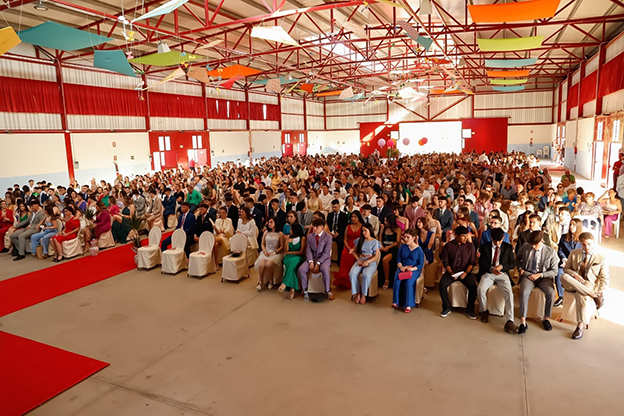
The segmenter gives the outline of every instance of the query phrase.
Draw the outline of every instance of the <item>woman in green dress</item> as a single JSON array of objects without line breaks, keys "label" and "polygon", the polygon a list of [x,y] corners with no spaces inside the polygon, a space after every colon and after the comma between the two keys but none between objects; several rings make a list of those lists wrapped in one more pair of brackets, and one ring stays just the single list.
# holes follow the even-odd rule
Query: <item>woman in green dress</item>
[{"label": "woman in green dress", "polygon": [[297,274],[297,270],[305,260],[306,240],[304,237],[303,229],[300,224],[296,223],[291,225],[290,230],[290,234],[287,241],[288,245],[283,261],[284,271],[283,281],[278,291],[283,292],[286,288],[290,288],[289,298],[290,300],[294,299],[295,291],[299,291],[299,282]]},{"label": "woman in green dress", "polygon": [[125,206],[119,215],[118,213],[112,217],[113,219],[111,230],[113,235],[114,240],[122,244],[126,244],[130,230],[130,218],[134,215],[135,211],[134,205],[130,197],[126,197],[124,203],[125,201]]}]

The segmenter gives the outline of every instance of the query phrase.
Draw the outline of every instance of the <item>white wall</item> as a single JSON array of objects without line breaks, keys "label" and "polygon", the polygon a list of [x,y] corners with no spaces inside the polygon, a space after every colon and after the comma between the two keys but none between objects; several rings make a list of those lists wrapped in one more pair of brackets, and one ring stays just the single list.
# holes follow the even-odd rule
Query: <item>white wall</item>
[{"label": "white wall", "polygon": [[264,157],[268,158],[276,156],[281,157],[281,131],[251,131],[252,149],[254,159]]},{"label": "white wall", "polygon": [[360,151],[360,134],[359,130],[343,130],[339,131],[312,131],[308,132],[308,154],[315,155],[313,154],[342,153],[351,153],[358,154]]},{"label": "white wall", "polygon": [[[0,134],[0,180],[0,188],[3,196],[6,189],[16,184],[22,185],[27,184],[29,179],[33,179],[35,183],[44,180],[57,184],[67,185],[69,180],[64,139],[64,133],[51,133],[49,134]],[[34,149],[36,152],[30,151],[26,155],[25,149]]]},{"label": "white wall", "polygon": [[[535,154],[538,149],[543,151],[547,145],[549,158],[552,158],[552,153],[551,144],[554,140],[556,135],[556,124],[549,125],[508,125],[508,140],[507,151],[520,151],[529,154]],[[530,138],[533,138],[533,146],[530,145]]]},{"label": "white wall", "polygon": [[570,121],[566,121],[565,141],[565,155],[564,166],[575,171],[576,157],[574,153],[574,148],[576,143],[577,125],[577,120],[572,120]]},{"label": "white wall", "polygon": [[243,161],[249,160],[248,151],[249,153],[249,148],[250,132],[246,131],[239,131],[237,132],[210,132],[210,144],[212,165],[214,166],[220,162],[226,162],[230,161],[235,162],[238,160]]},{"label": "white wall", "polygon": [[127,176],[142,174],[151,171],[149,143],[149,137],[147,132],[135,132],[131,133],[71,133],[74,161],[78,163],[78,168],[75,168],[75,175],[78,183],[85,183],[92,177],[112,183],[115,178],[114,156],[116,156],[120,174]]}]

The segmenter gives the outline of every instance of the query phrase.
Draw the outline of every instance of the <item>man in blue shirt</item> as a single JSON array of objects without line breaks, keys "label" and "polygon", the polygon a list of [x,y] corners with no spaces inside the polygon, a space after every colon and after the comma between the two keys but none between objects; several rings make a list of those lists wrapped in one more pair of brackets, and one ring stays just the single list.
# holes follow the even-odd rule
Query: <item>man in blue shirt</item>
[{"label": "man in blue shirt", "polygon": [[[480,245],[491,243],[492,240],[491,235],[491,229],[498,228],[502,228],[502,220],[500,216],[494,216],[490,218],[489,224],[490,228],[482,232],[482,236],[480,241]],[[510,239],[508,234],[505,231],[503,241],[506,243],[510,243]]]}]

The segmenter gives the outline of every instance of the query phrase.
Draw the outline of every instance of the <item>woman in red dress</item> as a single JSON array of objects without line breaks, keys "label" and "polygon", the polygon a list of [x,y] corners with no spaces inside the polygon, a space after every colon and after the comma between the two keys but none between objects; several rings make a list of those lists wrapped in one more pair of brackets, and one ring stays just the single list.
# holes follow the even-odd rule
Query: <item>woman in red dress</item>
[{"label": "woman in red dress", "polygon": [[56,255],[53,261],[58,262],[63,259],[63,252],[62,243],[76,238],[80,229],[80,222],[78,218],[74,216],[75,212],[74,206],[69,205],[64,210],[64,216],[65,226],[63,232],[59,233],[52,237],[50,241],[54,248]]},{"label": "woman in red dress", "polygon": [[349,277],[349,273],[356,260],[354,256],[348,252],[355,248],[354,241],[360,237],[362,224],[364,223],[362,215],[358,210],[351,213],[351,220],[346,229],[343,250],[341,254],[339,271],[334,273],[334,286],[339,286],[350,290],[351,286]]},{"label": "woman in red dress", "polygon": [[4,238],[5,234],[13,224],[14,220],[13,211],[7,207],[6,201],[2,201],[0,204],[0,245],[2,252],[7,252],[9,247],[4,247]]}]

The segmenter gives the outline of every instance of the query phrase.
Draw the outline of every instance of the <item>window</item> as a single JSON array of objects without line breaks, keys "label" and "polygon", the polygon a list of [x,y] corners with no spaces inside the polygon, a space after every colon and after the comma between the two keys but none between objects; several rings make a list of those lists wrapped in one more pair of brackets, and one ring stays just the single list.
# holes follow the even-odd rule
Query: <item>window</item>
[{"label": "window", "polygon": [[305,141],[305,137],[304,133],[300,133],[299,137],[299,141],[300,143],[304,143]]},{"label": "window", "polygon": [[226,103],[227,109],[227,116],[229,119],[230,115],[230,101],[227,101],[227,105]]},{"label": "window", "polygon": [[163,152],[160,153],[161,159],[161,166],[164,166],[165,164],[165,153]]},{"label": "window", "polygon": [[169,136],[165,136],[165,149],[166,151],[170,151],[171,149],[170,137]]},{"label": "window", "polygon": [[263,104],[263,117],[266,121],[267,115],[267,109],[266,104]]},{"label": "window", "polygon": [[619,142],[620,130],[620,120],[618,119],[619,120],[615,120],[613,124],[613,131],[612,142],[616,143]]},{"label": "window", "polygon": [[200,135],[193,135],[192,138],[192,143],[193,149],[198,149],[203,148],[202,143],[202,136]]},{"label": "window", "polygon": [[284,136],[284,142],[287,144],[291,143],[291,138],[290,133],[285,133]]},{"label": "window", "polygon": [[163,151],[165,150],[164,145],[164,138],[163,136],[159,136],[158,138],[159,144],[159,151]]},{"label": "window", "polygon": [[602,120],[600,123],[599,121],[597,128],[597,132],[596,141],[603,141],[603,127],[604,123]]}]

